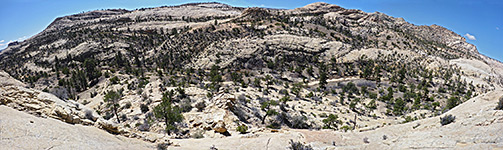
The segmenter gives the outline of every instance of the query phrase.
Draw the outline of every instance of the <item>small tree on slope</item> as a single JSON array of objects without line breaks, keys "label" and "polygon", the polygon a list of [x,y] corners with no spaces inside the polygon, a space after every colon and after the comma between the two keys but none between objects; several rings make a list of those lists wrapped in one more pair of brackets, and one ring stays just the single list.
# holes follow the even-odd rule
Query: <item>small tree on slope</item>
[{"label": "small tree on slope", "polygon": [[176,123],[180,122],[183,120],[183,116],[181,113],[181,109],[176,106],[172,106],[172,101],[174,93],[173,91],[166,92],[168,93],[163,94],[162,101],[161,103],[154,107],[154,116],[159,119],[164,121],[166,125],[166,131],[170,134],[172,133],[171,132],[176,130],[175,122]]}]

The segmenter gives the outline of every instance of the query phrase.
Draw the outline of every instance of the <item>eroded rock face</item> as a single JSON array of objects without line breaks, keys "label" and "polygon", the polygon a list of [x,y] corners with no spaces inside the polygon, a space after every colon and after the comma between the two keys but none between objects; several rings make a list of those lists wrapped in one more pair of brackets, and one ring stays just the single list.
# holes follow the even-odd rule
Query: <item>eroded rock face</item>
[{"label": "eroded rock face", "polygon": [[91,109],[79,103],[72,100],[62,100],[51,94],[33,89],[22,87],[23,84],[7,75],[3,72],[0,72],[0,80],[2,80],[1,84],[5,85],[5,86],[0,87],[0,104],[22,111],[27,112],[33,115],[48,118],[52,118],[71,124],[80,124],[88,126],[94,126],[113,134],[121,134],[126,136],[130,136],[130,131],[111,121],[104,119],[96,113],[94,109]]},{"label": "eroded rock face", "polygon": [[17,109],[21,111],[25,111],[38,116],[55,118],[71,124],[79,124],[83,123],[83,120],[89,120],[85,115],[83,109],[85,109],[84,106],[78,103],[70,101],[63,101],[51,94],[39,91],[17,86],[4,86],[0,88],[0,100],[1,104]]},{"label": "eroded rock face", "polygon": [[62,100],[51,94],[36,90],[23,87],[23,84],[9,76],[4,72],[0,72],[0,80],[2,80],[1,84],[5,86],[0,86],[0,104],[41,117],[47,117],[57,119],[70,124],[81,124],[91,126],[95,125],[112,133],[120,133],[116,124],[114,127],[113,123],[106,121],[102,118],[92,109],[88,108],[81,104],[71,100]]}]

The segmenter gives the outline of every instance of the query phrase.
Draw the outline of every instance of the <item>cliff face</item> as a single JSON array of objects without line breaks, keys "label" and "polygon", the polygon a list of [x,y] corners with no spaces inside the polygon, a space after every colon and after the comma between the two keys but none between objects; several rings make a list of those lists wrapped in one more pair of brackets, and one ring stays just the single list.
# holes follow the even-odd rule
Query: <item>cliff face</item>
[{"label": "cliff face", "polygon": [[[408,23],[404,19],[391,17],[379,12],[369,13],[325,3],[315,3],[292,10],[264,8],[241,8],[218,3],[194,3],[189,4],[132,10],[98,10],[58,18],[42,32],[24,41],[8,47],[0,53],[0,69],[8,73],[0,73],[1,84],[0,93],[1,104],[39,116],[58,119],[68,123],[95,126],[111,133],[152,142],[165,142],[171,138],[205,137],[210,138],[240,135],[236,128],[243,125],[249,128],[246,137],[273,136],[269,132],[283,132],[287,138],[298,138],[288,129],[329,129],[339,133],[345,131],[367,131],[423,119],[435,118],[475,97],[499,90],[503,84],[503,65],[499,62],[479,54],[475,46],[466,42],[463,37],[441,26],[418,26]],[[165,123],[154,115],[154,109],[169,92],[174,90],[171,104],[181,109],[184,120],[174,125],[178,130],[172,135],[165,135]],[[120,94],[115,111],[104,98],[113,91]],[[274,147],[285,145],[288,141],[282,141]]]}]

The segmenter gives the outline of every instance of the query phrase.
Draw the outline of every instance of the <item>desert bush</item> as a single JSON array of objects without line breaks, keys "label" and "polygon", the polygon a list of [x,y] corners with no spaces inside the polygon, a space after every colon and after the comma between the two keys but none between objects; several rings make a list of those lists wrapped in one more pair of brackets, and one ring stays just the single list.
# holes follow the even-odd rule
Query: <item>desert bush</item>
[{"label": "desert bush", "polygon": [[279,123],[275,122],[271,123],[271,124],[266,126],[267,128],[276,129],[281,129],[281,125]]},{"label": "desert bush", "polygon": [[292,118],[290,122],[291,122],[291,128],[301,129],[305,129],[309,128],[309,126],[305,121],[308,119],[304,116],[296,116],[292,117]]},{"label": "desert bush", "polygon": [[138,130],[143,131],[149,131],[150,127],[150,126],[147,120],[144,120],[144,124],[143,122],[142,124],[137,126]]},{"label": "desert bush", "polygon": [[242,94],[238,96],[238,100],[241,102],[246,103],[246,96],[243,94]]},{"label": "desert bush", "polygon": [[350,126],[346,125],[345,125],[341,127],[341,131],[342,130],[345,132],[352,129]]},{"label": "desert bush", "polygon": [[306,95],[305,96],[306,98],[310,98],[314,96],[314,94],[315,93],[311,92]]},{"label": "desert bush", "polygon": [[449,115],[444,116],[446,117],[440,117],[440,122],[442,126],[449,124],[455,121],[455,116],[453,116],[449,114]]},{"label": "desert bush", "polygon": [[127,121],[128,119],[126,114],[122,114],[120,118],[122,121]]},{"label": "desert bush", "polygon": [[328,117],[326,113],[323,113],[319,114],[319,117],[325,118]]},{"label": "desert bush", "polygon": [[498,104],[495,109],[496,110],[503,110],[503,97],[501,97],[498,102]]},{"label": "desert bush", "polygon": [[170,144],[168,143],[160,143],[158,144],[157,145],[157,150],[167,150],[167,149]]},{"label": "desert bush", "polygon": [[290,97],[289,96],[285,96],[281,98],[280,101],[284,103],[288,102],[286,101],[291,101]]},{"label": "desert bush", "polygon": [[237,131],[241,133],[242,134],[243,134],[247,133],[248,127],[245,125],[241,125],[237,127],[236,130]]},{"label": "desert bush", "polygon": [[181,111],[184,112],[188,112],[194,107],[192,107],[190,99],[183,99],[180,104]]},{"label": "desert bush", "polygon": [[344,87],[343,85],[342,89],[344,93],[348,92],[349,94],[350,95],[355,94],[359,95],[359,93],[360,95],[359,90],[353,82],[351,82],[347,83]]},{"label": "desert bush", "polygon": [[338,116],[333,114],[330,114],[328,117],[328,118],[322,120],[323,123],[325,124],[323,128],[326,129],[334,129],[334,130],[338,128],[337,124],[341,124],[342,123],[339,119],[338,121]]},{"label": "desert bush", "polygon": [[195,107],[196,107],[199,112],[201,112],[206,106],[205,102],[203,100],[202,102],[196,103]]},{"label": "desert bush", "polygon": [[288,95],[288,90],[284,89],[282,89],[278,92],[283,95]]},{"label": "desert bush", "polygon": [[265,120],[267,116],[276,115],[279,113],[275,110],[270,107],[278,105],[278,102],[273,100],[267,100],[269,101],[262,102],[261,105],[261,109],[266,112],[264,116],[263,116],[261,120],[262,120],[262,124],[265,124]]},{"label": "desert bush", "polygon": [[149,109],[147,105],[143,104],[142,105],[141,103],[140,108],[143,114],[144,113],[145,113],[149,111]]},{"label": "desert bush", "polygon": [[292,150],[313,150],[313,148],[309,145],[305,145],[300,142],[295,142],[292,140],[290,140],[290,146],[288,148]]},{"label": "desert bush", "polygon": [[119,80],[117,76],[115,76],[109,79],[112,84],[118,84],[119,82]]},{"label": "desert bush", "polygon": [[405,110],[406,104],[407,103],[400,98],[397,98],[395,101],[394,105],[393,106],[393,114],[398,115],[396,116],[401,115],[402,115]]},{"label": "desert bush", "polygon": [[128,102],[122,107],[126,109],[127,109],[131,108],[132,104],[129,102]]},{"label": "desert bush", "polygon": [[181,99],[185,99],[184,98],[188,97],[188,96],[183,88],[179,87],[175,89],[178,93],[178,97]]},{"label": "desert bush", "polygon": [[417,119],[415,119],[410,116],[407,116],[402,118],[406,119],[401,123],[406,123],[411,122],[415,120]]},{"label": "desert bush", "polygon": [[460,101],[458,97],[452,97],[448,99],[447,102],[446,108],[449,109],[451,109],[455,107],[460,104]]},{"label": "desert bush", "polygon": [[94,116],[93,117],[93,112],[90,110],[86,110],[85,113],[85,117],[90,120],[93,120]]},{"label": "desert bush", "polygon": [[204,138],[204,132],[206,131],[202,130],[196,130],[192,135],[191,133],[191,137],[197,139]]}]

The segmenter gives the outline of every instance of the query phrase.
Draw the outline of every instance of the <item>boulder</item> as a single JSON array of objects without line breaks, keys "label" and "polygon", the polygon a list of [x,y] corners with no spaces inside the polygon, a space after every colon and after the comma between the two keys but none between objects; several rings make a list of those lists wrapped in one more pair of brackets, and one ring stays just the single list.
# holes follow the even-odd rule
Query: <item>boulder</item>
[{"label": "boulder", "polygon": [[225,122],[224,122],[221,120],[214,124],[213,130],[219,133],[223,133],[222,134],[226,132],[227,132],[227,128],[225,126]]}]

